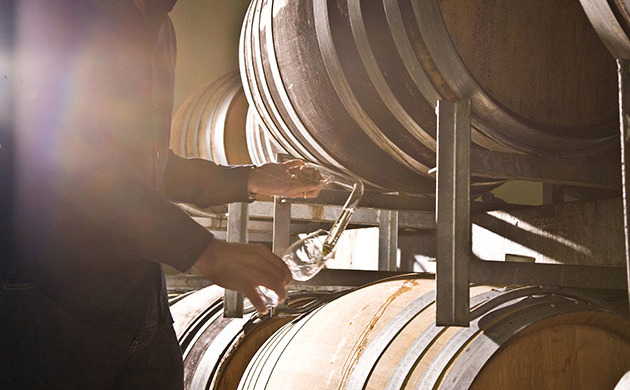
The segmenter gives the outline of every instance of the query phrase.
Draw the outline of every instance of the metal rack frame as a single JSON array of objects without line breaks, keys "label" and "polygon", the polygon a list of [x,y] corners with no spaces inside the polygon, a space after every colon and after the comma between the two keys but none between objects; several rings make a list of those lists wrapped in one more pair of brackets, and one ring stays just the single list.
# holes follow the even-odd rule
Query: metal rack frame
[{"label": "metal rack frame", "polygon": [[[615,166],[595,167],[584,161],[473,151],[470,146],[470,106],[468,101],[457,102],[439,101],[438,106],[438,123],[437,184],[436,197],[373,193],[367,192],[356,215],[359,224],[379,225],[379,271],[327,270],[309,284],[316,285],[358,285],[396,274],[396,264],[397,232],[400,225],[437,229],[436,320],[438,325],[469,326],[469,283],[520,285],[534,285],[623,290],[628,286],[622,267],[613,267],[515,263],[481,260],[472,255],[470,212],[506,208],[490,202],[470,202],[470,176],[521,179],[561,185],[576,185],[599,188],[619,188],[619,170]],[[287,200],[276,198],[273,203],[238,203],[229,205],[228,221],[226,238],[228,242],[248,242],[247,225],[250,215],[272,217],[272,249],[279,255],[289,246],[291,218],[333,220],[346,196],[344,192],[327,190],[316,199]],[[225,317],[241,317],[243,308],[243,296],[237,292],[225,291]],[[628,243],[629,215],[625,212],[625,238]],[[628,210],[628,197],[624,195],[624,210]],[[630,255],[626,254],[627,268],[630,268]],[[625,175],[625,164],[621,170]]]},{"label": "metal rack frame", "polygon": [[[439,101],[438,105],[437,202],[437,219],[438,255],[436,279],[436,325],[468,326],[470,313],[469,304],[469,283],[489,283],[513,285],[534,285],[607,289],[627,289],[627,282],[620,267],[581,266],[567,265],[512,263],[497,261],[486,261],[474,258],[471,247],[470,194],[471,155],[470,144],[470,101],[455,102]],[[549,181],[556,173],[534,172],[538,168],[542,168],[546,164],[535,164],[528,167],[539,181]],[[585,185],[600,185],[584,181]],[[568,166],[573,163],[567,160],[564,165]]]},{"label": "metal rack frame", "polygon": [[619,110],[619,130],[621,153],[621,177],[624,223],[625,258],[626,264],[626,283],[628,291],[628,297],[630,302],[630,187],[629,179],[630,149],[630,38],[622,26],[630,20],[626,2],[616,4],[605,0],[580,0],[581,6],[594,29],[608,50],[617,61],[618,92]]},{"label": "metal rack frame", "polygon": [[[430,198],[407,196],[402,197],[403,203],[409,209],[415,209],[416,212],[402,212],[395,207],[398,195],[374,194],[368,195],[366,201],[357,211],[350,222],[379,227],[379,271],[331,270],[324,270],[306,285],[317,286],[340,285],[355,286],[405,272],[396,272],[396,257],[398,230],[399,226],[410,226],[418,228],[435,228],[434,210],[435,200]],[[321,196],[316,200],[302,199],[290,201],[276,197],[273,202],[272,229],[272,251],[280,255],[290,244],[290,226],[292,217],[316,219],[325,220],[334,220],[340,209],[345,200],[346,195],[338,191],[323,191]],[[248,242],[247,227],[251,208],[255,215],[266,215],[268,204],[233,203],[228,206],[227,242]],[[243,314],[243,295],[237,292],[226,290],[224,298],[225,306],[224,316],[230,318],[240,318]],[[312,209],[307,210],[314,205],[322,205],[320,218],[313,216]],[[385,207],[389,208],[369,210],[365,207]],[[296,206],[296,210],[292,214],[292,206]]]}]

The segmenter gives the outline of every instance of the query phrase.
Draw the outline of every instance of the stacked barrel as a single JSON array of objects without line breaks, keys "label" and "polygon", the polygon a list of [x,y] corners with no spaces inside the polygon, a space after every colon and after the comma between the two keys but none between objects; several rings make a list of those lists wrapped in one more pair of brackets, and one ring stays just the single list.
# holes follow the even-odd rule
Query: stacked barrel
[{"label": "stacked barrel", "polygon": [[469,328],[436,326],[435,321],[434,281],[421,278],[401,278],[376,283],[351,292],[283,326],[260,348],[249,363],[238,389],[389,389],[599,389],[612,388],[630,366],[630,320],[618,314],[606,304],[570,291],[562,292],[538,288],[500,289],[480,285],[471,289],[471,324]]},{"label": "stacked barrel", "polygon": [[260,317],[247,313],[243,319],[223,318],[222,289],[212,286],[186,296],[171,305],[176,330],[184,355],[186,389],[280,389],[529,389],[533,388],[574,389],[611,389],[630,367],[630,320],[609,303],[584,292],[535,287],[505,288],[475,285],[471,290],[471,326],[467,328],[436,326],[434,279],[420,275],[408,275],[378,282],[338,295],[336,299],[314,294],[290,294],[292,306],[312,306],[300,315],[281,318]]},{"label": "stacked barrel", "polygon": [[495,0],[458,1],[454,0],[419,0],[345,1],[299,0],[291,1],[255,0],[250,5],[241,34],[241,73],[248,99],[274,137],[290,154],[352,172],[366,182],[381,188],[413,193],[434,192],[434,180],[427,171],[435,166],[436,100],[470,99],[472,107],[472,139],[476,146],[492,150],[560,156],[585,157],[615,143],[617,129],[615,64],[588,22],[578,2],[569,0],[510,2]]},{"label": "stacked barrel", "polygon": [[283,152],[273,139],[267,136],[267,132],[255,113],[249,108],[238,73],[234,71],[196,89],[180,106],[174,116],[171,128],[171,149],[180,156],[206,159],[222,165],[248,164],[253,162],[258,165],[275,160],[276,154]]},{"label": "stacked barrel", "polygon": [[[184,383],[186,389],[204,389],[227,390],[237,388],[247,366],[257,351],[269,337],[284,325],[295,319],[297,315],[287,315],[280,318],[256,315],[250,306],[243,318],[223,318],[223,304],[224,290],[217,286],[210,286],[200,290],[184,294],[170,301],[170,308],[174,321],[174,327],[183,354],[184,366]],[[290,297],[291,302],[290,307],[296,310],[306,310],[310,307],[317,307],[331,299],[332,295],[308,292],[291,292]]]}]

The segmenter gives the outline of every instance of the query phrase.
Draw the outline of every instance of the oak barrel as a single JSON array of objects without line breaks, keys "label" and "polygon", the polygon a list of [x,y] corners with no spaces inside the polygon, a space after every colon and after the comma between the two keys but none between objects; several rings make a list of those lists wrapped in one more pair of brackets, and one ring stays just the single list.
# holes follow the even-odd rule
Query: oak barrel
[{"label": "oak barrel", "polygon": [[435,326],[434,280],[405,277],[376,283],[356,290],[304,315],[280,328],[258,351],[249,364],[239,385],[239,389],[469,389],[611,389],[630,367],[630,320],[616,312],[606,304],[575,291],[560,291],[529,287],[510,289],[498,289],[486,286],[474,286],[471,291],[471,324],[469,328]]},{"label": "oak barrel", "polygon": [[196,89],[181,105],[174,116],[171,127],[171,149],[177,154],[183,157],[194,157],[206,159],[221,165],[254,164],[259,165],[276,160],[276,153],[286,153],[271,137],[256,113],[249,108],[238,73],[234,71]]},{"label": "oak barrel", "polygon": [[630,59],[630,3],[625,0],[580,0],[585,12],[593,26],[608,49],[615,58],[622,59]]},{"label": "oak barrel", "polygon": [[281,326],[288,322],[291,318],[259,318],[250,313],[241,318],[223,318],[223,301],[224,289],[217,286],[209,286],[185,297],[170,306],[174,321],[174,327],[182,350],[184,363],[184,389],[235,389],[248,362],[260,345]]},{"label": "oak barrel", "polygon": [[251,3],[242,28],[240,48],[240,70],[247,97],[277,141],[290,154],[351,172],[377,187],[413,193],[432,193],[436,186],[428,171],[435,166],[436,100],[471,99],[472,139],[476,146],[497,151],[584,158],[616,143],[617,116],[615,63],[593,30],[578,1],[569,0],[537,0],[527,1],[479,0],[462,2],[455,0],[300,0],[290,1],[256,0]]},{"label": "oak barrel", "polygon": [[277,154],[286,154],[286,152],[271,136],[263,121],[259,117],[256,111],[250,107],[247,112],[246,125],[247,129],[246,133],[247,139],[247,145],[252,162],[256,165],[261,165],[268,162],[278,162]]},{"label": "oak barrel", "polygon": [[[184,381],[185,389],[204,389],[227,390],[236,389],[247,365],[261,345],[281,327],[297,316],[292,314],[282,317],[261,316],[251,312],[245,314],[243,318],[223,318],[223,303],[224,289],[213,285],[189,294],[180,299],[173,300],[170,308],[174,321],[174,328],[182,349],[184,364]],[[290,307],[295,308],[317,306],[322,299],[326,300],[331,295],[312,292],[293,292],[289,293]]]}]

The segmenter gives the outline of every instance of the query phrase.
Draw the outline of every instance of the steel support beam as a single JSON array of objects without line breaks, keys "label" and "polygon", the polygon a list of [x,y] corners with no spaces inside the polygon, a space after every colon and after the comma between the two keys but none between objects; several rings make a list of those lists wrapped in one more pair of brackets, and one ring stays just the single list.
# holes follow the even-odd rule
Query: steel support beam
[{"label": "steel support beam", "polygon": [[629,299],[630,301],[630,171],[630,74],[630,60],[624,59],[617,59],[618,69],[619,101],[620,127],[621,163],[623,200],[624,220],[625,258],[626,262],[626,280]]},{"label": "steel support beam", "polygon": [[436,325],[448,325],[469,326],[469,263],[471,256],[470,187],[470,101],[454,102],[440,100],[437,105],[438,122],[437,137],[437,188],[436,192],[437,248],[436,293]]},{"label": "steel support beam", "polygon": [[[272,242],[272,249],[275,254],[281,257],[290,244],[290,235],[291,213],[292,208],[291,203],[277,196],[274,199],[273,237]],[[276,316],[287,310],[287,302],[279,302],[278,306],[272,308],[271,311],[272,316]]]},{"label": "steel support beam", "polygon": [[470,282],[481,284],[516,285],[533,285],[599,289],[622,290],[626,289],[626,280],[622,267],[604,267],[555,264],[522,263],[512,262],[475,260],[470,262]]},{"label": "steel support beam", "polygon": [[291,211],[291,203],[276,196],[274,200],[273,232],[272,248],[274,253],[280,257],[290,244],[290,233]]},{"label": "steel support beam", "polygon": [[[360,207],[367,208],[401,210],[434,211],[435,201],[431,196],[413,195],[393,193],[384,193],[365,191],[360,202]],[[323,189],[317,198],[298,199],[292,200],[293,203],[306,204],[336,205],[340,206],[344,205],[348,197],[348,190]]]},{"label": "steel support beam", "polygon": [[382,271],[396,271],[397,267],[398,234],[398,211],[392,210],[379,210],[379,244],[378,265],[378,269]]},{"label": "steel support beam", "polygon": [[[314,201],[310,203],[302,203],[303,199],[292,199],[290,202],[292,206],[291,213],[291,221],[309,221],[334,222],[342,210],[341,206],[326,204],[320,204]],[[431,198],[432,206],[425,210],[399,211],[399,227],[406,227],[424,229],[435,229],[435,199]],[[373,209],[361,202],[360,206],[355,210],[350,223],[354,225],[378,226],[379,222],[378,210]],[[205,226],[211,229],[219,229],[225,226],[221,224],[223,216],[212,211],[198,209],[185,204],[178,205],[195,218],[206,218]],[[256,201],[249,205],[249,219],[260,219],[271,220],[274,216],[274,202]],[[471,212],[481,212],[493,210],[507,209],[513,207],[504,203],[488,202],[471,202]],[[388,203],[383,202],[383,210],[395,210],[395,195],[388,195]]]},{"label": "steel support beam", "polygon": [[478,149],[471,150],[470,171],[473,176],[495,179],[513,179],[535,181],[561,185],[577,186],[610,189],[620,189],[619,168],[612,164],[605,166],[601,164],[593,164],[589,161],[572,160],[549,157],[531,156]]},{"label": "steel support beam", "polygon": [[[337,286],[350,287],[361,286],[387,278],[408,274],[408,272],[382,271],[355,270],[337,269],[330,269],[324,268],[315,276],[311,280],[293,283],[297,287],[302,285],[309,286]],[[434,278],[434,274],[421,275],[429,280]],[[414,274],[415,278],[419,274]]]},{"label": "steel support beam", "polygon": [[[435,200],[433,196],[421,195],[414,195],[390,193],[382,193],[366,191],[361,199],[359,207],[361,209],[395,210],[404,213],[409,211],[414,212],[422,212],[434,214],[435,210]],[[292,205],[299,205],[303,206],[308,205],[316,206],[323,205],[327,207],[341,206],[344,205],[347,199],[348,192],[339,190],[323,189],[317,198],[297,199],[291,199]],[[505,207],[505,203],[480,201],[475,201],[470,203],[472,212],[480,212],[492,210],[501,209]]]},{"label": "steel support beam", "polygon": [[[291,199],[291,221],[311,221],[334,222],[341,212],[342,207],[338,206],[307,204],[300,204]],[[399,212],[399,226],[424,229],[435,229],[435,211],[428,212],[424,211],[419,212],[405,211]],[[378,210],[364,208],[361,203],[354,213],[349,224],[368,226],[379,226],[379,221]],[[273,203],[267,202],[254,202],[250,205],[249,218],[258,218],[262,219],[273,218],[275,212]]]},{"label": "steel support beam", "polygon": [[[248,203],[231,203],[228,207],[228,221],[226,242],[244,243],[248,242],[247,232],[248,212]],[[224,317],[229,318],[243,318],[243,303],[244,299],[242,293],[225,289],[224,300]]]}]

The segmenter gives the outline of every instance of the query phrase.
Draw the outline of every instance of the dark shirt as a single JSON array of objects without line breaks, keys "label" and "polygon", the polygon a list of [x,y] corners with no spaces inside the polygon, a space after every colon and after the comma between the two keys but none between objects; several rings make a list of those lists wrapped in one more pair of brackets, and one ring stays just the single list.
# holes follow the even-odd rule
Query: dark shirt
[{"label": "dark shirt", "polygon": [[247,180],[250,167],[220,167],[208,161],[179,158],[168,150],[174,85],[175,41],[173,27],[167,16],[175,0],[30,0],[20,3],[17,14],[16,55],[18,74],[16,101],[16,178],[15,217],[20,279],[33,283],[68,310],[85,319],[125,327],[140,328],[151,322],[170,322],[166,304],[161,263],[169,264],[182,271],[189,269],[212,239],[212,235],[169,201],[189,202],[202,206],[247,200]]}]

